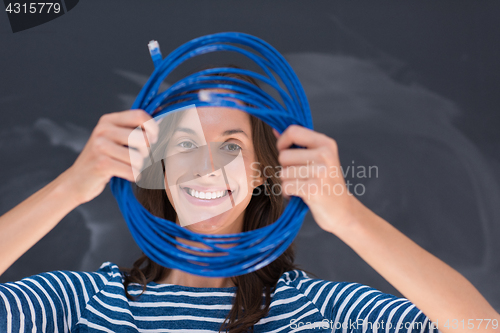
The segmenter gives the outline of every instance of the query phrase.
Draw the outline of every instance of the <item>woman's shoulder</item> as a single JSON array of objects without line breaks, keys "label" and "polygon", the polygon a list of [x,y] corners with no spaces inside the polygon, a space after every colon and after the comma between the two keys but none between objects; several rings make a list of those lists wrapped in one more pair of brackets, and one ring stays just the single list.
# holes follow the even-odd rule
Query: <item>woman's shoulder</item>
[{"label": "woman's shoulder", "polygon": [[284,273],[278,281],[276,288],[277,292],[289,291],[301,294],[317,302],[326,303],[336,303],[348,300],[362,299],[366,300],[376,298],[380,300],[384,299],[391,300],[397,299],[409,302],[407,299],[398,297],[391,294],[384,293],[376,289],[361,283],[344,281],[333,281],[312,277],[302,270],[296,269]]},{"label": "woman's shoulder", "polygon": [[96,274],[102,276],[108,281],[123,281],[124,275],[124,274],[120,269],[118,265],[112,262],[105,262],[103,263],[102,263],[98,270],[94,272],[91,272],[91,274]]},{"label": "woman's shoulder", "polygon": [[122,275],[117,265],[110,262],[104,262],[97,271],[90,272],[63,270],[45,272],[27,277],[17,281],[0,283],[0,318],[7,318],[7,322],[0,320],[0,332],[5,327],[18,327],[19,331],[23,331],[24,321],[36,323],[46,331],[56,331],[56,327],[62,328],[73,327],[86,309],[89,302],[97,294],[106,289],[114,288],[119,292],[122,285]]},{"label": "woman's shoulder", "polygon": [[361,284],[352,282],[344,282],[324,280],[322,279],[310,276],[309,274],[313,275],[312,274],[300,269],[296,269],[285,272],[278,280],[277,287],[286,287],[293,288],[301,292],[308,294],[318,288],[323,289],[329,287],[327,286],[333,287],[338,286],[353,285],[362,286]]},{"label": "woman's shoulder", "polygon": [[95,271],[78,271],[64,270],[50,271],[26,277],[18,281],[9,282],[0,284],[0,293],[14,298],[16,294],[41,295],[48,299],[55,297],[65,299],[70,302],[75,302],[79,301],[80,296],[84,296],[83,299],[87,300],[100,291],[105,286],[113,283],[118,285],[122,283],[123,277],[117,265],[110,262],[105,262]]},{"label": "woman's shoulder", "polygon": [[[305,295],[316,295],[322,293],[326,290],[332,295],[339,293],[349,293],[354,291],[361,292],[359,291],[368,292],[381,292],[369,286],[357,282],[339,281],[332,281],[310,276],[309,274],[302,270],[298,269],[295,270],[287,271],[278,279],[277,288],[281,287],[285,290],[288,288],[292,288]],[[389,294],[385,294],[389,296],[397,297]]]},{"label": "woman's shoulder", "polygon": [[[345,319],[354,314],[360,318],[366,318],[375,314],[379,316],[383,314],[389,318],[395,317],[399,319],[400,315],[406,319],[417,320],[421,323],[427,319],[423,313],[411,302],[405,298],[382,292],[372,287],[357,282],[335,281],[330,281],[312,277],[302,270],[292,270],[284,273],[279,280],[275,290],[275,298],[289,298],[294,296],[298,299],[302,299],[306,303],[312,303],[324,317],[329,318]],[[394,315],[398,312],[398,316]]]},{"label": "woman's shoulder", "polygon": [[120,282],[123,278],[123,274],[117,265],[111,262],[104,262],[96,271],[84,271],[62,270],[45,272],[22,279],[21,281],[30,280],[35,280],[47,282],[53,282],[53,284],[61,285],[69,284],[73,286],[77,284],[88,287],[91,287],[96,290],[105,285],[111,282]]},{"label": "woman's shoulder", "polygon": [[49,282],[53,282],[59,285],[67,283],[74,283],[76,282],[85,284],[98,285],[106,284],[110,281],[117,281],[121,279],[122,275],[117,265],[111,262],[105,262],[95,271],[83,271],[63,270],[49,271],[26,277],[19,281],[13,282],[14,283],[25,281],[38,281],[47,283]]}]

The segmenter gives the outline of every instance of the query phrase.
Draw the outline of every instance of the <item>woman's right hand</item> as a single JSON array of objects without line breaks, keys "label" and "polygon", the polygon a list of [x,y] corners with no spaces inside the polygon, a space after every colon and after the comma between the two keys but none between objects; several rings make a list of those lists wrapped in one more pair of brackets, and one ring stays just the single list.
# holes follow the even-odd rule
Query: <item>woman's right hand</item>
[{"label": "woman's right hand", "polygon": [[[72,166],[64,172],[67,188],[73,191],[79,203],[86,203],[99,195],[113,176],[119,177],[135,183],[134,170],[136,175],[141,171],[143,159],[149,155],[148,149],[145,145],[143,132],[137,128],[153,118],[145,110],[136,109],[104,114],[99,120],[84,148]],[[147,134],[153,143],[157,140],[158,132],[158,126],[154,120],[147,123]],[[137,149],[137,150],[130,149],[126,146]]]},{"label": "woman's right hand", "polygon": [[[36,192],[0,217],[0,276],[19,258],[51,230],[71,211],[80,204],[90,201],[101,193],[111,177],[116,176],[131,181],[135,181],[133,168],[136,176],[141,169],[144,159],[149,154],[143,130],[139,129],[145,124],[148,139],[155,143],[158,136],[158,126],[151,116],[142,110],[129,110],[102,115],[84,148],[72,166],[51,182]],[[138,149],[129,151],[129,147]]]}]

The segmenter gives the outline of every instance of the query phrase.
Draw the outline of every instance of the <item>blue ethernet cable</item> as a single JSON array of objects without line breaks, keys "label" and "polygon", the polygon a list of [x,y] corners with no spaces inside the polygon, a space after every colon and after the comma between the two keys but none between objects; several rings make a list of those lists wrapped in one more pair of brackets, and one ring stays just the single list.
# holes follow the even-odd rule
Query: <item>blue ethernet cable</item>
[{"label": "blue ethernet cable", "polygon": [[[309,105],[301,83],[289,64],[279,52],[268,43],[252,35],[238,32],[225,32],[203,36],[192,40],[180,46],[163,59],[157,41],[152,41],[148,45],[155,69],[135,100],[132,109],[142,109],[155,117],[187,106],[216,106],[237,108],[259,118],[281,133],[290,125],[295,124],[311,129],[313,125]],[[189,273],[209,277],[228,277],[240,275],[255,271],[269,264],[281,255],[293,241],[301,227],[308,208],[301,198],[292,196],[283,213],[277,221],[263,228],[235,234],[213,235],[195,233],[178,225],[174,222],[154,216],[139,203],[133,194],[131,182],[114,176],[110,182],[112,192],[116,199],[133,237],[141,249],[150,259],[163,266],[182,270]],[[227,67],[212,68],[197,72],[180,80],[161,93],[158,92],[161,84],[175,68],[192,57],[219,51],[234,52],[242,54],[256,63],[263,71],[265,75],[244,69]],[[218,73],[231,73],[247,75],[268,85],[276,91],[281,100],[280,102],[263,90],[248,82],[231,77],[213,76]],[[199,93],[188,93],[201,89],[226,89],[232,93],[210,93],[208,100],[206,95],[201,99]],[[204,249],[191,246],[179,241],[180,239],[202,243],[209,248]],[[217,256],[192,254],[182,249],[194,250],[199,253],[220,254]],[[234,99],[242,101],[245,105],[237,104]],[[220,247],[221,244],[232,245],[228,248]],[[171,104],[179,99],[183,101]]]}]

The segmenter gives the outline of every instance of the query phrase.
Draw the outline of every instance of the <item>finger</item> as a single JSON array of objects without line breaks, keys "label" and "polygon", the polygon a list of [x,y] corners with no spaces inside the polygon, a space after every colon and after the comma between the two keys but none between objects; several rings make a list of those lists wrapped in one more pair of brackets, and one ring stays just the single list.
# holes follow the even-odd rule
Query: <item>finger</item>
[{"label": "finger", "polygon": [[140,128],[136,128],[129,133],[126,144],[128,147],[137,149],[144,157],[148,156],[152,149],[153,143],[147,137],[146,133]]},{"label": "finger", "polygon": [[120,161],[110,158],[109,165],[109,170],[111,170],[111,176],[115,176],[121,178],[122,178],[131,182],[136,182],[136,178],[135,175],[139,175],[139,171],[131,166]]},{"label": "finger", "polygon": [[331,175],[334,175],[334,173],[327,169],[326,165],[318,164],[318,165],[315,164],[311,165],[293,165],[285,167],[281,172],[280,177],[282,181],[286,181],[296,179],[302,179],[302,180],[318,178],[325,178]]},{"label": "finger", "polygon": [[139,109],[132,109],[134,110],[129,110],[118,112],[109,113],[102,116],[99,121],[103,123],[110,123],[116,126],[132,128],[140,127],[142,126],[147,132],[148,136],[157,137],[159,130],[159,126],[153,117],[143,110]]},{"label": "finger", "polygon": [[[103,140],[100,144],[99,148],[102,153],[106,154],[112,158],[116,160],[131,166],[141,171],[145,161],[145,157],[140,153],[139,151],[118,145],[108,140]],[[150,158],[147,154],[146,158]]]},{"label": "finger", "polygon": [[145,139],[144,132],[139,128],[133,129],[120,127],[112,125],[103,125],[102,132],[102,136],[111,141],[123,146],[127,146],[131,148],[137,149],[141,154],[141,155],[145,157],[149,155],[149,150],[150,142]]},{"label": "finger", "polygon": [[305,147],[310,148],[315,148],[326,144],[329,140],[333,140],[325,135],[314,131],[304,127],[297,125],[290,125],[281,135],[277,142],[277,147],[279,151],[288,148],[294,144]]},{"label": "finger", "polygon": [[292,180],[282,181],[282,193],[287,196],[293,196],[304,197],[307,193],[306,191],[308,182],[305,180],[301,180],[296,179]]},{"label": "finger", "polygon": [[[283,193],[286,193],[287,195],[300,197],[306,202],[313,197],[319,195],[323,195],[327,193],[332,193],[329,191],[337,191],[333,190],[316,180],[307,180],[295,179],[293,180],[288,180],[283,182]],[[335,188],[338,186],[336,184]]]},{"label": "finger", "polygon": [[304,165],[316,163],[320,164],[333,163],[332,153],[326,148],[322,147],[323,148],[309,149],[287,149],[280,151],[278,158],[279,162],[282,166],[299,165]]},{"label": "finger", "polygon": [[272,131],[274,135],[278,140],[280,136],[281,136],[277,130],[273,128]]}]

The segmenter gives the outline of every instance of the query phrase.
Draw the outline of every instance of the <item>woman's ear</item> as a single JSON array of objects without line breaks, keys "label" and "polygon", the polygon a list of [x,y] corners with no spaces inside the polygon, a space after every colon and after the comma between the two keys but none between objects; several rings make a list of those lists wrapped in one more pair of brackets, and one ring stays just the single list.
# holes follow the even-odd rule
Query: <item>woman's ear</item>
[{"label": "woman's ear", "polygon": [[254,178],[252,182],[252,190],[264,184],[264,181],[262,175],[261,176],[255,177]]},{"label": "woman's ear", "polygon": [[252,169],[256,172],[258,172],[258,174],[254,174],[252,177],[251,184],[252,191],[253,190],[259,186],[263,185],[264,183],[264,179],[263,175],[262,170],[258,169]]},{"label": "woman's ear", "polygon": [[264,183],[264,176],[263,178],[262,173],[260,177],[258,177],[258,182],[256,187],[259,186],[263,185]]}]

